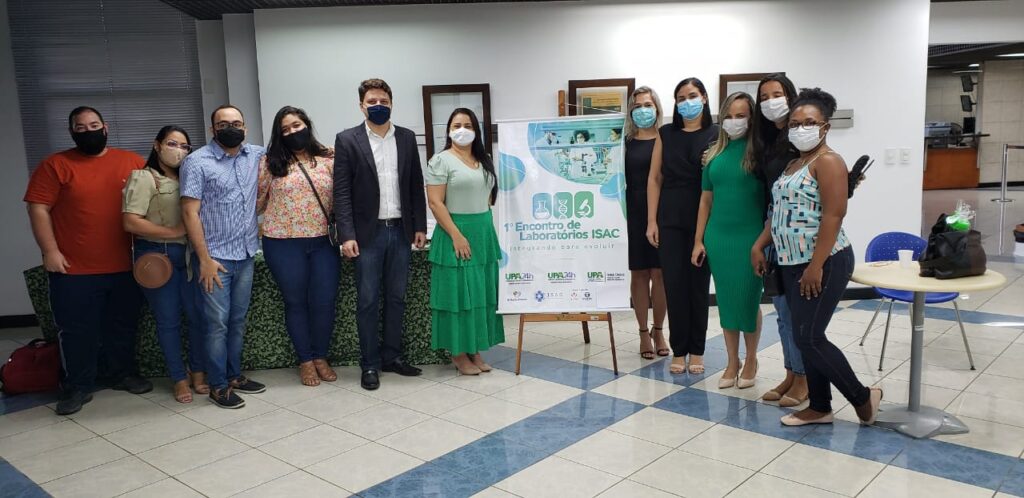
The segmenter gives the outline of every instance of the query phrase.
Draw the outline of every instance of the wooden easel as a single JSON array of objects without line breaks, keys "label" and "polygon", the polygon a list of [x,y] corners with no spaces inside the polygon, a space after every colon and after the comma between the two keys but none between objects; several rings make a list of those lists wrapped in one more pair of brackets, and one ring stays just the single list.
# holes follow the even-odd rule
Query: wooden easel
[{"label": "wooden easel", "polygon": [[529,322],[581,322],[584,340],[586,344],[591,343],[589,327],[589,322],[597,322],[604,321],[608,323],[610,346],[613,363],[614,374],[618,375],[616,351],[611,312],[599,312],[597,313],[541,313],[521,314],[519,322],[519,333],[517,349],[515,374],[519,376],[523,343],[524,325]]}]

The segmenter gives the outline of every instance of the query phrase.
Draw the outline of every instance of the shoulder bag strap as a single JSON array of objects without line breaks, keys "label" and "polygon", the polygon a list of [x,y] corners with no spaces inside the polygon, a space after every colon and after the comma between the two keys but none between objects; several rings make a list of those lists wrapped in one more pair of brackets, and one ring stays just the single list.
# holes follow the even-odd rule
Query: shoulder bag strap
[{"label": "shoulder bag strap", "polygon": [[[308,174],[303,165],[301,161],[297,161],[297,164],[300,170],[307,180],[320,207],[325,217],[325,221],[330,225],[330,217],[318,193],[314,183],[311,178]],[[313,160],[315,161],[315,157]]]}]

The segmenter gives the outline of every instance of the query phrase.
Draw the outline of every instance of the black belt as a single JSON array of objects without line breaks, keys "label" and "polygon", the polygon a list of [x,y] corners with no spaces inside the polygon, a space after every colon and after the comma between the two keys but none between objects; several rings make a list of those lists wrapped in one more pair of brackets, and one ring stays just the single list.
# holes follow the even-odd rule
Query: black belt
[{"label": "black belt", "polygon": [[393,218],[391,219],[378,219],[378,224],[382,226],[391,227],[399,226],[403,223],[401,218]]}]

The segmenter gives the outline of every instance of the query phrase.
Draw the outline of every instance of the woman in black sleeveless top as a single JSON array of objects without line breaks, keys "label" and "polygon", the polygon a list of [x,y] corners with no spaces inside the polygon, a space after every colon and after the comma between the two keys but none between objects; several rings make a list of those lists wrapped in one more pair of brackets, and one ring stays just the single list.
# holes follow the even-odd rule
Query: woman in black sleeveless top
[{"label": "woman in black sleeveless top", "polygon": [[[696,375],[704,373],[703,358],[708,320],[710,274],[706,265],[693,266],[688,256],[693,249],[701,190],[702,168],[701,156],[718,134],[717,126],[713,125],[706,91],[702,82],[696,78],[686,78],[677,85],[674,92],[676,106],[672,123],[661,127],[659,131],[660,138],[653,153],[648,185],[648,240],[658,248],[665,284],[670,330],[670,342],[674,357],[669,369],[673,373],[680,374],[687,370]],[[688,368],[686,356],[690,356]]]},{"label": "woman in black sleeveless top", "polygon": [[[655,356],[655,343],[658,356],[668,356],[669,350],[663,332],[663,325],[666,314],[666,300],[658,251],[646,238],[648,212],[647,187],[652,155],[658,136],[658,126],[662,117],[660,101],[656,93],[647,86],[636,89],[630,96],[624,131],[626,140],[625,151],[626,203],[629,267],[631,271],[631,298],[641,337],[640,356],[651,361]],[[653,301],[653,334],[648,331],[648,311]]]}]

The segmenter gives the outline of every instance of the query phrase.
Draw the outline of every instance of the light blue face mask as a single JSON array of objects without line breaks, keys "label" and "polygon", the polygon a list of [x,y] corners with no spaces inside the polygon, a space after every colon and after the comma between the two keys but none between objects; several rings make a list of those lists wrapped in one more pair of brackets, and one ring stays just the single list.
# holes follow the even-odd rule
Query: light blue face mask
[{"label": "light blue face mask", "polygon": [[677,103],[677,111],[684,120],[693,120],[700,116],[704,106],[700,98],[694,98]]},{"label": "light blue face mask", "polygon": [[632,118],[637,127],[642,129],[650,127],[655,124],[656,118],[656,113],[654,107],[638,107],[633,109],[631,113]]}]

